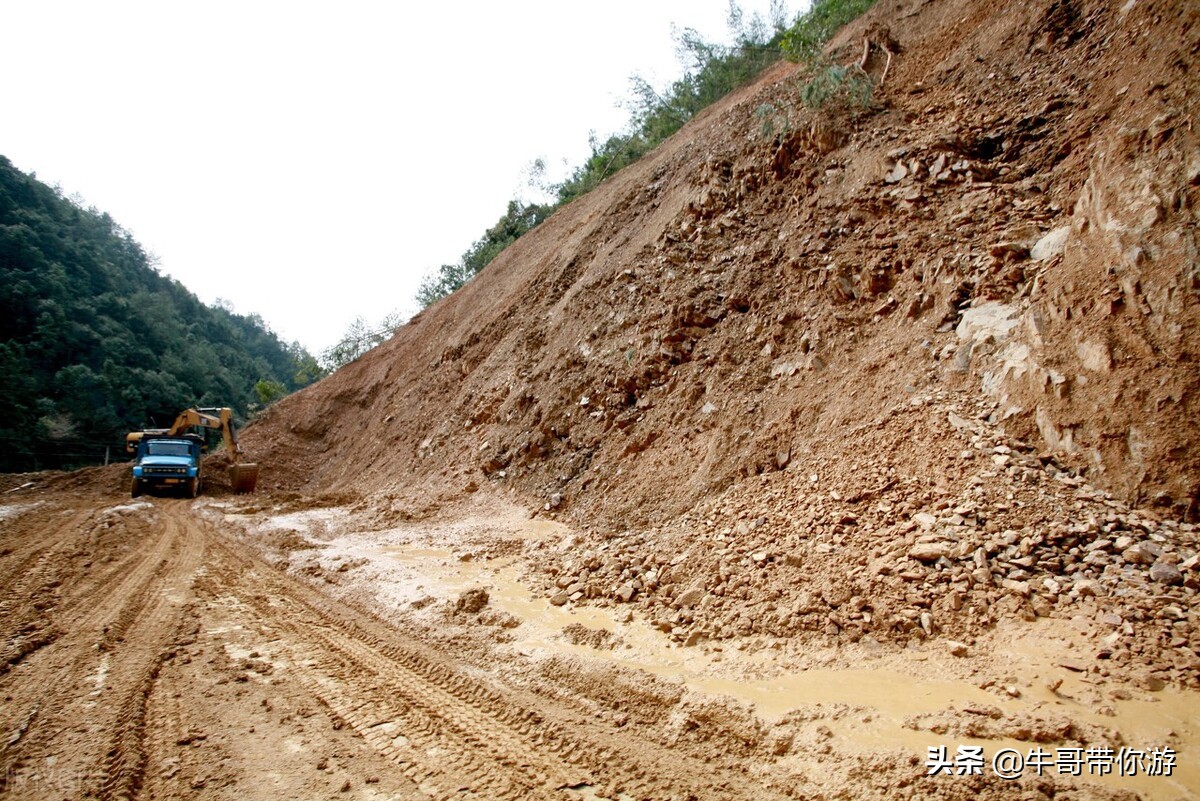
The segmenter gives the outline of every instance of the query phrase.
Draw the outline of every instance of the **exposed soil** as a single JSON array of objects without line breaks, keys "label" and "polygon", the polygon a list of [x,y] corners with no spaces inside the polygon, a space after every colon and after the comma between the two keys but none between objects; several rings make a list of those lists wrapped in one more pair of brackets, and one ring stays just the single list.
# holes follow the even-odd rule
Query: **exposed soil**
[{"label": "exposed soil", "polygon": [[[889,798],[899,794],[941,798],[1040,796],[1176,798],[1200,788],[1197,694],[1094,669],[1093,619],[1050,617],[1035,624],[1004,622],[961,643],[935,638],[899,648],[865,637],[854,643],[817,645],[802,638],[753,636],[682,646],[638,609],[561,608],[531,590],[526,574],[541,553],[572,552],[579,535],[562,524],[538,520],[511,503],[480,494],[432,519],[381,528],[369,507],[303,505],[288,497],[113,500],[110,488],[58,488],[36,476],[4,506],[1,684],[4,790],[17,797],[278,798]],[[1179,762],[1171,776],[1000,779],[993,775],[929,778],[924,760],[931,746],[1084,748],[1134,746],[1174,750]]]},{"label": "exposed soil", "polygon": [[[814,112],[798,103],[795,67],[783,64],[702,114],[661,148],[519,240],[470,284],[399,330],[393,339],[315,386],[278,403],[243,433],[242,445],[263,468],[256,496],[232,496],[213,456],[205,497],[127,499],[126,468],[0,477],[0,783],[14,797],[415,798],[1176,798],[1200,795],[1200,579],[1199,254],[1200,147],[1194,129],[1200,7],[1187,2],[882,2],[833,41],[831,57],[863,67],[883,82],[868,105],[832,100]],[[1172,775],[1035,774],[927,776],[930,747],[1033,750],[1172,749]]]}]

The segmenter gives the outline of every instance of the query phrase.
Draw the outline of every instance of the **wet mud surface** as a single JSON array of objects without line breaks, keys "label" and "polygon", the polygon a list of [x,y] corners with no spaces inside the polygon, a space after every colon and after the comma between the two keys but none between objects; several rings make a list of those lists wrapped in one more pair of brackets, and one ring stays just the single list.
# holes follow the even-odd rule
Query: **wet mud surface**
[{"label": "wet mud surface", "polygon": [[[578,535],[562,523],[538,519],[506,500],[481,494],[432,518],[381,527],[371,510],[286,498],[143,499],[131,503],[77,490],[27,490],[35,496],[4,505],[0,555],[4,636],[0,729],[6,794],[16,797],[275,798],[710,798],[892,797],[896,787],[920,797],[1005,796],[1032,787],[1086,797],[1178,798],[1197,792],[1197,693],[1168,687],[1154,690],[1076,670],[1078,638],[1070,620],[1046,620],[993,630],[958,655],[940,639],[909,647],[867,642],[822,650],[762,637],[682,646],[631,609],[554,604],[528,584],[539,559]],[[980,746],[988,757],[999,749],[1169,748],[1178,758],[1171,775],[1059,777],[927,776],[927,754],[938,747]]]}]

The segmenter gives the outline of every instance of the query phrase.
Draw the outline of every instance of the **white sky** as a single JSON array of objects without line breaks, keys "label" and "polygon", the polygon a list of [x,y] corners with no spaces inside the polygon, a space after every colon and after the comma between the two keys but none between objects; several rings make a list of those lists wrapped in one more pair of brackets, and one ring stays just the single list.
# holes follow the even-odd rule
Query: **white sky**
[{"label": "white sky", "polygon": [[[241,313],[257,312],[284,341],[297,340],[316,355],[339,339],[357,315],[373,324],[392,311],[416,311],[412,298],[425,272],[455,260],[503,213],[510,198],[526,190],[526,170],[535,158],[575,167],[587,157],[589,131],[605,136],[622,128],[629,115],[619,107],[636,72],[660,88],[681,74],[671,27],[694,27],[711,40],[727,40],[727,0],[616,0],[585,4],[556,0],[404,4],[382,0],[338,2],[165,2],[32,0],[7,4],[0,16],[4,34],[0,68],[5,78],[0,150],[14,165],[108,213],[161,261],[158,266],[208,302],[224,297]],[[744,13],[768,15],[769,0],[741,0]],[[807,5],[792,0],[789,15]]]}]

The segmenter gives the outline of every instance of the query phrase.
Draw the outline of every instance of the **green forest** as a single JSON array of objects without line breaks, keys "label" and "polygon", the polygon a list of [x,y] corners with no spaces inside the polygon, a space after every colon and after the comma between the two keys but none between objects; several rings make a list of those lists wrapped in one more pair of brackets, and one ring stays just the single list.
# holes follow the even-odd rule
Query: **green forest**
[{"label": "green forest", "polygon": [[143,248],[107,214],[75,203],[0,157],[0,383],[6,410],[0,421],[0,472],[76,467],[104,461],[107,447],[115,459],[121,456],[125,432],[153,424],[166,425],[188,405],[231,406],[242,420],[261,406],[321,376],[316,360],[296,343],[285,344],[255,315],[242,315],[225,308],[206,306],[180,283],[157,272]]}]

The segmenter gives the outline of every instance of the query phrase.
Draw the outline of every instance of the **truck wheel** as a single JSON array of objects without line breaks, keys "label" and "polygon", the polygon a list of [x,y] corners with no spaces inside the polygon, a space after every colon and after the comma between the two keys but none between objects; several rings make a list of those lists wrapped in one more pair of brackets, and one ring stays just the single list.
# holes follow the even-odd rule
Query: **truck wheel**
[{"label": "truck wheel", "polygon": [[135,498],[139,497],[142,493],[142,488],[140,482],[135,478],[133,478],[131,486],[131,497]]},{"label": "truck wheel", "polygon": [[193,478],[189,480],[186,490],[188,497],[195,499],[199,493],[199,478]]}]

